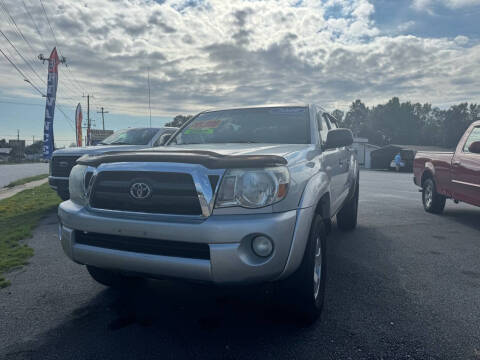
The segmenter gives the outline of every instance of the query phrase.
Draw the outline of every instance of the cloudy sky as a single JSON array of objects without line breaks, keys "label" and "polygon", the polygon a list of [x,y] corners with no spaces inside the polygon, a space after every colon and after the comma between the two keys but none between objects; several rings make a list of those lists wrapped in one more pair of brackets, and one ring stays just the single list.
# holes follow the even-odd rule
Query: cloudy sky
[{"label": "cloudy sky", "polygon": [[[150,71],[153,125],[160,125],[177,113],[190,114],[207,108],[269,103],[315,102],[329,109],[346,109],[351,101],[359,97],[371,106],[395,96],[417,102],[429,102],[441,107],[460,102],[480,102],[480,0],[175,0],[154,1],[148,0],[121,1],[43,0],[50,27],[40,0],[0,0],[0,29],[27,61],[28,66],[4,36],[0,36],[0,47],[38,89],[45,93],[46,66],[35,57],[40,53],[48,55],[56,42],[69,67],[61,66],[57,101],[68,117],[73,119],[75,105],[80,102],[86,111],[86,101],[82,94],[93,94],[91,109],[97,127],[101,127],[100,115],[95,113],[101,105],[107,109],[106,127],[114,129],[148,125],[148,98],[147,75]],[[41,137],[43,126],[44,100],[0,54],[0,138],[14,136],[19,128],[21,137]],[[57,108],[55,122],[57,146],[72,142],[75,136],[68,120]]]}]

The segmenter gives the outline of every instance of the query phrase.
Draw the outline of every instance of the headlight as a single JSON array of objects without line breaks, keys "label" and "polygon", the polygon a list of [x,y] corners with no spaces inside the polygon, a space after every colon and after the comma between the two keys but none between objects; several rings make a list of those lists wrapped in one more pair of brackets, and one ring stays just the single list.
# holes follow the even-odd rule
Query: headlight
[{"label": "headlight", "polygon": [[275,203],[283,199],[287,193],[289,181],[289,173],[287,167],[273,167],[275,168],[257,169],[236,169],[228,170],[224,175],[216,201],[216,207],[222,207],[239,206],[249,208],[258,208],[267,206]]},{"label": "headlight", "polygon": [[72,168],[69,178],[69,187],[70,199],[74,202],[80,205],[86,205],[87,201],[85,182],[85,177],[87,169],[87,166],[81,165],[77,165]]}]

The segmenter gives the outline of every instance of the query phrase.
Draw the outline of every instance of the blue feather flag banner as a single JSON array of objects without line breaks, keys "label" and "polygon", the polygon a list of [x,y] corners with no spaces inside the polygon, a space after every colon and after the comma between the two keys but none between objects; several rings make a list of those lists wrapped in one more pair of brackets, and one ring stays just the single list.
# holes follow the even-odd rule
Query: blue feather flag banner
[{"label": "blue feather flag banner", "polygon": [[48,73],[47,90],[45,114],[44,132],[44,136],[43,157],[46,159],[50,159],[54,150],[54,142],[53,125],[58,79],[58,69],[59,59],[56,48],[54,48],[48,60]]}]

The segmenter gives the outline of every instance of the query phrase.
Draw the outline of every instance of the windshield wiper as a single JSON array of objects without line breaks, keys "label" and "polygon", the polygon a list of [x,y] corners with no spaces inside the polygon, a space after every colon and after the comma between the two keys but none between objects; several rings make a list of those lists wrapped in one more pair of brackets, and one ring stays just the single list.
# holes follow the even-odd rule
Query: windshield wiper
[{"label": "windshield wiper", "polygon": [[130,143],[124,142],[113,142],[108,145],[131,145]]}]

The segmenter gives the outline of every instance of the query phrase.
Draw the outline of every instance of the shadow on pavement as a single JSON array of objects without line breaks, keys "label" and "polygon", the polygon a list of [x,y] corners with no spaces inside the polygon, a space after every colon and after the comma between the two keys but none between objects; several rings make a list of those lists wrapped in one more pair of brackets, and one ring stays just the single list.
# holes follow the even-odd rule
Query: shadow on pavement
[{"label": "shadow on pavement", "polygon": [[480,231],[480,208],[474,207],[469,208],[446,208],[444,214],[440,215],[455,221],[461,224]]}]

